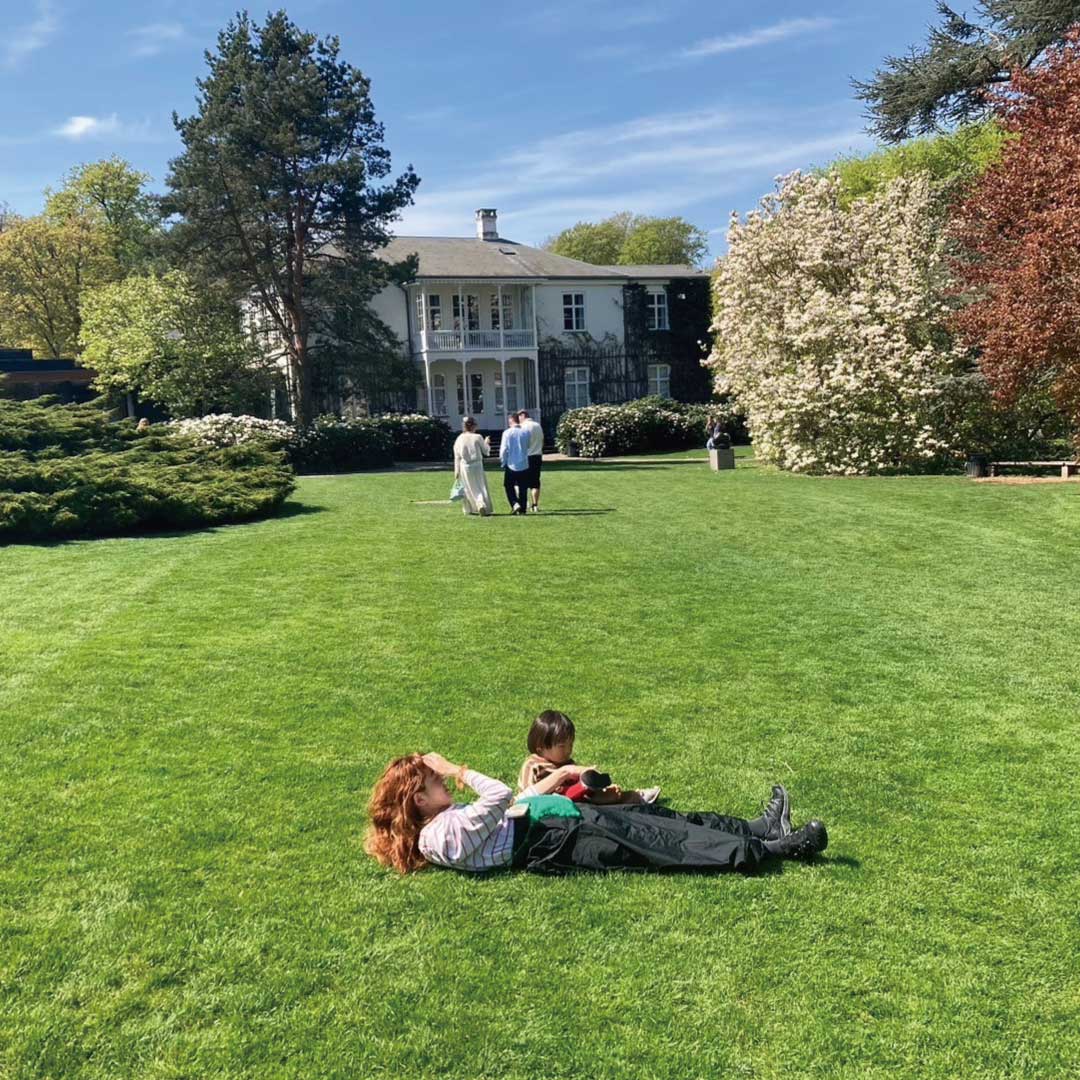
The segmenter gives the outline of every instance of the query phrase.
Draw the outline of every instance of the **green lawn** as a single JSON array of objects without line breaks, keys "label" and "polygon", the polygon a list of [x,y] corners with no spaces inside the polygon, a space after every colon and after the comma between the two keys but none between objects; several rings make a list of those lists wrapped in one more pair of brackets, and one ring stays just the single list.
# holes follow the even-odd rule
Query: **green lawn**
[{"label": "green lawn", "polygon": [[[1077,806],[1080,485],[1001,486],[946,479],[816,480],[772,473],[746,462],[717,475],[696,464],[551,467],[545,506],[540,518],[464,519],[456,508],[414,502],[446,498],[449,474],[427,472],[306,479],[282,519],[185,535],[0,549],[0,1077],[399,1077],[403,1078],[1060,1077],[1080,1075],[1080,811]],[[399,880],[361,853],[369,786],[391,754],[430,748],[504,778],[516,775],[530,718],[545,706],[566,710],[579,724],[578,753],[628,784],[662,783],[672,806],[754,814],[774,779],[789,785],[797,821],[817,814],[831,827],[826,859],[756,876],[462,877],[436,870]]]}]

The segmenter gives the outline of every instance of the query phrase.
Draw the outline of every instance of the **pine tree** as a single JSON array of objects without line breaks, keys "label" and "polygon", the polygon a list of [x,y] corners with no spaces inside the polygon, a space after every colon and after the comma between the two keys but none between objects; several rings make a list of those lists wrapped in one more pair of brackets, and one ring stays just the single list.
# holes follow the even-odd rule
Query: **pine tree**
[{"label": "pine tree", "polygon": [[1060,43],[1071,26],[1080,21],[1080,0],[977,0],[973,17],[957,13],[944,1],[938,3],[939,24],[931,27],[926,45],[911,48],[905,56],[889,57],[869,82],[855,81],[856,95],[869,105],[870,131],[885,142],[897,143],[917,134],[927,134],[946,126],[981,119],[989,112],[985,91],[995,85],[1009,82],[1012,72],[1031,67],[1051,44]]},{"label": "pine tree", "polygon": [[402,363],[398,342],[366,303],[385,285],[408,274],[409,264],[388,265],[374,254],[390,239],[389,227],[411,199],[419,181],[410,165],[399,177],[379,187],[392,168],[370,96],[370,82],[360,71],[339,59],[340,40],[302,31],[280,10],[257,27],[243,11],[219,34],[217,52],[207,52],[208,75],[199,81],[198,112],[187,119],[173,118],[185,149],[170,165],[166,209],[180,218],[174,232],[188,266],[197,265],[213,279],[227,282],[253,305],[255,318],[270,340],[278,341],[286,365],[294,419],[305,424],[313,418],[321,366],[347,376],[351,366],[365,372],[380,358],[389,366]]}]

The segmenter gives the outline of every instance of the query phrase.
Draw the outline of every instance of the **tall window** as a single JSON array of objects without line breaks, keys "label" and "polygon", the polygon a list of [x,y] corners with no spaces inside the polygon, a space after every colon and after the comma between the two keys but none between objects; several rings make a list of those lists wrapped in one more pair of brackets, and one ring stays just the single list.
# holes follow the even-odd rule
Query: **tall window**
[{"label": "tall window", "polygon": [[647,327],[650,331],[669,330],[667,295],[665,291],[657,293],[648,293],[646,298],[647,302]]},{"label": "tall window", "polygon": [[429,329],[433,331],[441,330],[442,326],[441,299],[440,294],[428,294],[427,301],[429,324]]},{"label": "tall window", "polygon": [[466,416],[463,375],[459,372],[456,376],[457,401],[458,413],[461,416]]},{"label": "tall window", "polygon": [[501,370],[497,369],[493,375],[494,397],[494,411],[496,415],[503,415],[505,410],[504,401],[504,390]]},{"label": "tall window", "polygon": [[563,297],[564,331],[585,331],[584,293],[565,293]]},{"label": "tall window", "polygon": [[518,376],[516,372],[510,371],[506,371],[506,406],[509,412],[513,412],[518,411],[519,407],[518,388]]},{"label": "tall window", "polygon": [[434,374],[432,377],[432,416],[447,416],[446,387],[446,382],[444,374]]},{"label": "tall window", "polygon": [[567,409],[581,408],[590,405],[589,368],[582,366],[580,367],[567,367],[565,373],[565,391]]},{"label": "tall window", "polygon": [[416,325],[418,329],[423,329],[425,325],[424,310],[424,300],[422,290],[418,290],[416,296]]},{"label": "tall window", "polygon": [[671,369],[669,364],[650,364],[647,369],[648,377],[648,395],[657,395],[670,398],[670,383]]},{"label": "tall window", "polygon": [[478,331],[480,327],[479,297],[475,295],[467,295],[466,299],[467,307],[467,328],[471,331]]},{"label": "tall window", "polygon": [[475,373],[470,373],[470,389],[471,411],[473,415],[481,415],[484,411],[484,390],[483,377],[482,373]]},{"label": "tall window", "polygon": [[499,304],[499,297],[497,293],[492,293],[490,299],[490,325],[492,330],[497,330],[501,329],[501,312]]},{"label": "tall window", "polygon": [[453,329],[459,332],[462,328],[461,299],[459,294],[455,293],[452,297]]}]

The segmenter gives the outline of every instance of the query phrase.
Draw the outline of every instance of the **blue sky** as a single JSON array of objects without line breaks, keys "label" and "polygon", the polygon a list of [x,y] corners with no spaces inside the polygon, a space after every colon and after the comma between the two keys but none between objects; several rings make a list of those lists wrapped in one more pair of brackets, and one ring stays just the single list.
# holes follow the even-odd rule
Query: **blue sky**
[{"label": "blue sky", "polygon": [[[497,206],[502,236],[536,244],[565,226],[625,209],[656,215],[681,214],[710,233],[714,254],[721,249],[729,212],[750,210],[778,174],[871,146],[848,78],[868,75],[884,56],[922,40],[933,15],[933,0],[824,0],[816,4],[777,0],[768,5],[697,0],[542,0],[529,4],[368,3],[345,0],[306,0],[285,5],[292,19],[305,29],[341,37],[344,56],[372,79],[372,94],[397,167],[412,163],[423,180],[415,203],[398,226],[400,234],[469,235],[475,207]],[[196,79],[204,70],[203,55],[241,0],[6,0],[0,55],[0,199],[24,214],[40,209],[42,190],[75,164],[117,153],[149,173],[160,190],[169,159],[179,151],[170,113],[192,113]]]}]

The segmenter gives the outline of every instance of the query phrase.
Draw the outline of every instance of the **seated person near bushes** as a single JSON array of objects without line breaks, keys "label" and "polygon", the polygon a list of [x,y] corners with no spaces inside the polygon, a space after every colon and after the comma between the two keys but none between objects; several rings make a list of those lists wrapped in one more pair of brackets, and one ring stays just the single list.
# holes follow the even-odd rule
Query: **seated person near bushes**
[{"label": "seated person near bushes", "polygon": [[[762,816],[749,821],[708,812],[682,814],[653,804],[597,807],[573,803],[561,796],[545,799],[563,783],[580,775],[579,766],[563,765],[526,792],[517,804],[508,785],[452,762],[437,753],[414,753],[391,761],[376,784],[369,804],[370,824],[363,846],[378,861],[403,873],[434,865],[475,873],[506,867],[551,874],[580,870],[750,871],[772,859],[810,859],[827,846],[827,832],[821,821],[814,821],[792,832],[787,791],[778,784]],[[455,804],[446,783],[452,776],[479,796],[470,804]]]},{"label": "seated person near bushes", "polygon": [[[574,765],[573,754],[576,731],[573,722],[564,713],[547,709],[534,720],[527,737],[527,744],[530,754],[521,767],[518,780],[519,791],[530,789],[561,766]],[[585,767],[577,778],[567,780],[554,790],[575,802],[588,802],[595,805],[654,803],[662,790],[659,786],[641,790],[624,791],[618,784],[610,784],[610,777]],[[596,778],[606,779],[609,783],[598,786],[588,782]]]}]

